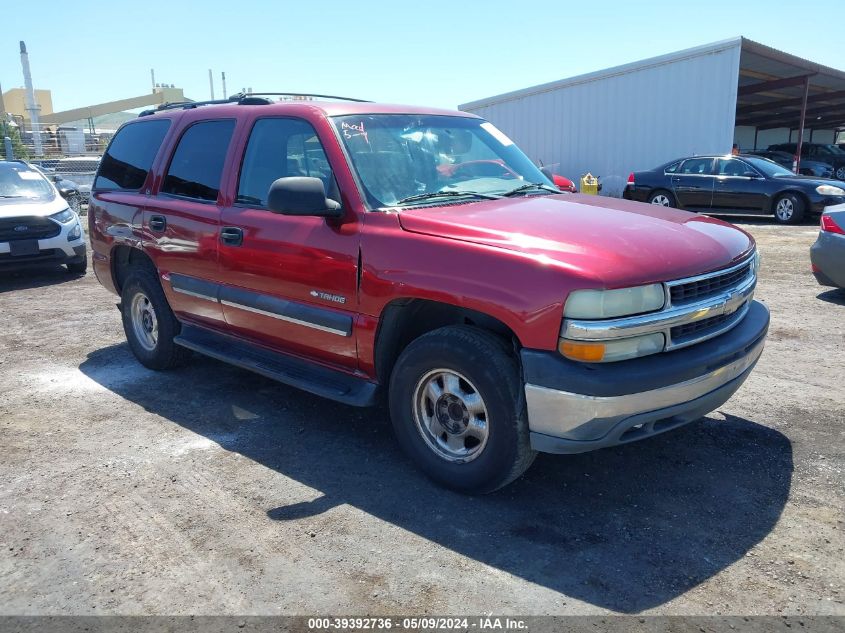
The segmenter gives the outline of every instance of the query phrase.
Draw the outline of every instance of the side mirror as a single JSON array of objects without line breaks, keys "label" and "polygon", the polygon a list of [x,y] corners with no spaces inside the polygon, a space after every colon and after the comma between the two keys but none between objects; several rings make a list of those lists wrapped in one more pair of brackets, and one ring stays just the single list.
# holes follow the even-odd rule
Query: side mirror
[{"label": "side mirror", "polygon": [[60,196],[66,199],[70,197],[73,193],[71,190],[63,189],[59,189],[58,192]]},{"label": "side mirror", "polygon": [[742,174],[745,177],[754,178],[758,178],[760,177],[758,173],[751,171],[747,171]]},{"label": "side mirror", "polygon": [[340,204],[327,198],[322,180],[312,177],[284,177],[274,181],[269,189],[268,198],[268,207],[271,212],[294,216],[315,216],[331,218],[340,217],[343,213]]},{"label": "side mirror", "polygon": [[61,175],[55,174],[52,179],[53,179],[53,182],[59,182],[63,180],[63,178]]}]

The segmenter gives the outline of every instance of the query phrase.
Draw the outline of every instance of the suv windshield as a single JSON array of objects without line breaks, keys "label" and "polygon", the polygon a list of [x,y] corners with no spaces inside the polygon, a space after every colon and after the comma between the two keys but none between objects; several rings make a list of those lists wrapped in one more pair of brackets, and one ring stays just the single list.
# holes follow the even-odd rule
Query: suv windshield
[{"label": "suv windshield", "polygon": [[18,198],[50,200],[54,197],[54,190],[50,183],[37,171],[23,163],[1,161],[0,166],[0,199],[10,198],[14,199]]},{"label": "suv windshield", "polygon": [[[552,188],[552,184],[528,158],[502,133],[491,124],[480,119],[445,115],[374,114],[336,117],[333,120],[371,208],[419,205],[495,197],[513,191],[530,183]],[[537,187],[537,193],[549,192]]]},{"label": "suv windshield", "polygon": [[768,159],[748,156],[743,156],[743,159],[765,175],[769,177],[790,176],[795,176],[795,174],[774,162]]}]

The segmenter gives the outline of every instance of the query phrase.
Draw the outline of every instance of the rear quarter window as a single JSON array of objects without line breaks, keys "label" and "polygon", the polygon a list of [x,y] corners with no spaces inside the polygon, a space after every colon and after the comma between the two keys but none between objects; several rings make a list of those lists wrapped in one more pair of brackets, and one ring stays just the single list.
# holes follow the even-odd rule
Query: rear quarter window
[{"label": "rear quarter window", "polygon": [[101,161],[93,188],[99,190],[138,190],[143,186],[153,162],[171,123],[169,119],[160,119],[129,124],[119,130],[113,139]]},{"label": "rear quarter window", "polygon": [[191,125],[183,134],[175,150],[161,189],[162,193],[208,202],[215,202],[218,195],[222,173],[231,137],[235,127],[235,121],[231,119],[223,119],[197,122]]}]

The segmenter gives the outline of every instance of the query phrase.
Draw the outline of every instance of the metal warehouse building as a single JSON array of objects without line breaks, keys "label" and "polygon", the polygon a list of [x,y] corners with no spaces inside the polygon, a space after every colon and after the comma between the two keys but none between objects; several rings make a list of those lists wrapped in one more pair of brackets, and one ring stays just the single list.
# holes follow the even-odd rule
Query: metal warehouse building
[{"label": "metal warehouse building", "polygon": [[533,160],[555,166],[554,171],[575,180],[588,171],[603,178],[604,193],[619,196],[631,171],[651,168],[678,157],[708,153],[729,153],[735,141],[743,150],[764,149],[774,143],[806,141],[834,143],[840,130],[845,130],[845,72],[826,67],[743,38],[736,38],[464,104],[458,107],[489,120],[513,139]]}]

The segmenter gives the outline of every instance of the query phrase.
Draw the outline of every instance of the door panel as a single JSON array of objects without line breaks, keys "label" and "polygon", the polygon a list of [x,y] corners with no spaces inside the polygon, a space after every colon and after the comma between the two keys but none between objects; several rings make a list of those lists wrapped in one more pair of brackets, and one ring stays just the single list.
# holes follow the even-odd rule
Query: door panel
[{"label": "door panel", "polygon": [[[146,249],[163,277],[162,286],[170,304],[177,316],[218,323],[223,322],[223,311],[213,295],[214,285],[209,285],[217,278],[218,262],[217,250],[220,216],[218,206],[192,201],[171,199],[161,196],[151,201],[145,209],[143,225],[146,237]],[[155,230],[149,221],[157,216],[164,216],[167,222],[164,230]],[[172,281],[171,277],[178,280],[180,275],[184,278],[182,284]]]},{"label": "door panel", "polygon": [[[712,207],[713,211],[752,213],[763,213],[767,203],[767,198],[765,190],[765,180],[749,165],[743,161],[733,158],[718,158],[716,166],[716,173]],[[745,175],[752,172],[757,174],[753,177]]]},{"label": "door panel", "polygon": [[222,174],[235,124],[234,119],[201,120],[188,126],[181,135],[158,192],[150,200],[144,211],[144,224],[149,252],[163,278],[163,287],[171,306],[178,316],[219,325],[223,320],[223,312],[215,293],[218,274],[218,243],[220,224],[220,209],[217,204]]},{"label": "door panel", "polygon": [[693,158],[685,160],[671,177],[673,192],[680,206],[687,209],[696,210],[710,210],[715,179],[712,173],[713,160],[709,158]]},{"label": "door panel", "polygon": [[267,194],[273,181],[281,177],[304,176],[321,178],[329,197],[339,199],[332,170],[313,127],[303,119],[270,117],[257,119],[247,141],[233,206],[222,209],[222,230],[219,244],[221,289],[220,296],[226,321],[242,335],[281,350],[350,369],[357,369],[357,353],[354,326],[357,310],[359,227],[354,217],[342,222],[316,217],[287,216],[269,211],[266,207]]},{"label": "door panel", "polygon": [[356,312],[358,241],[357,225],[344,224],[334,228],[323,218],[282,216],[265,210],[232,207],[222,211],[223,226],[235,226],[243,230],[243,242],[238,246],[220,243],[220,296],[226,321],[242,334],[287,351],[352,368],[356,367],[356,348],[352,325]]}]

